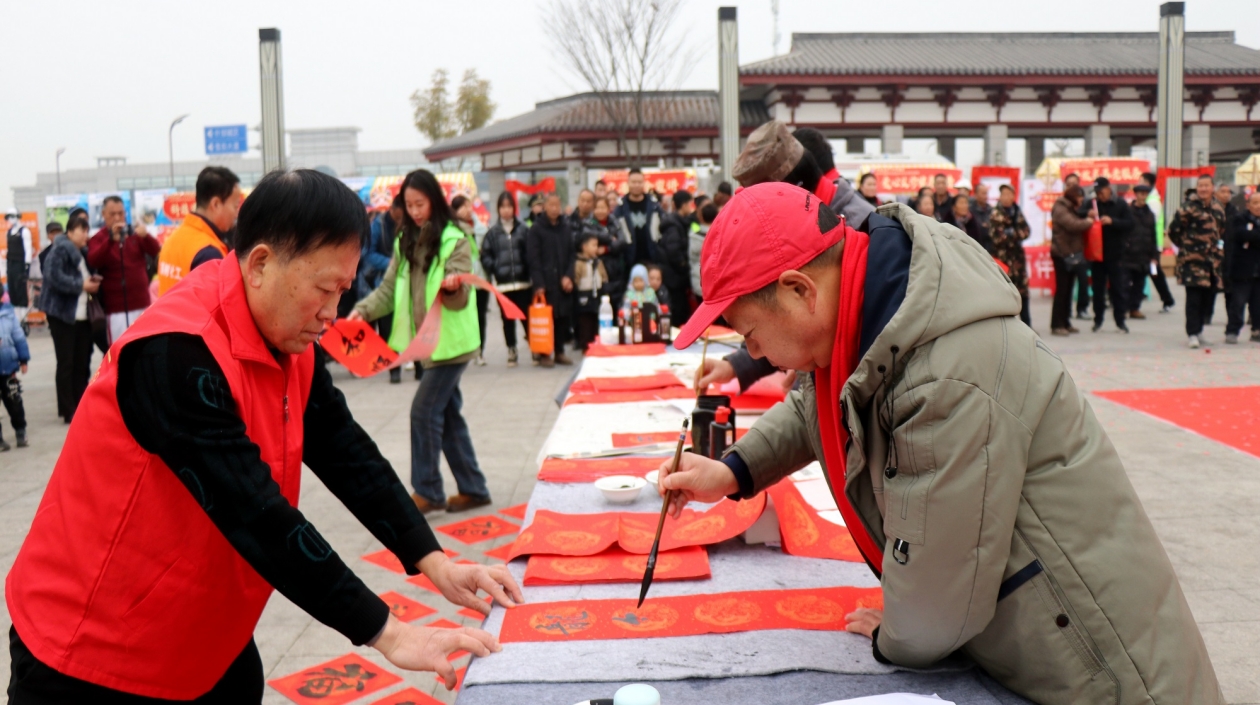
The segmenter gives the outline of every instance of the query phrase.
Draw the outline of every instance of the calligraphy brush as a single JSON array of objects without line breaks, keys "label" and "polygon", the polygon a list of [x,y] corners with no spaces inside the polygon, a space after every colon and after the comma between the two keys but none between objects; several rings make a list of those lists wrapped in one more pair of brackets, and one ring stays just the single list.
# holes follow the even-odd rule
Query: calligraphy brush
[{"label": "calligraphy brush", "polygon": [[[654,541],[647,561],[639,598],[636,609],[642,606],[653,578],[663,527],[673,496],[673,490],[667,490],[659,518]],[[684,419],[671,466],[670,475],[677,471],[680,461],[688,429],[689,419]]]}]

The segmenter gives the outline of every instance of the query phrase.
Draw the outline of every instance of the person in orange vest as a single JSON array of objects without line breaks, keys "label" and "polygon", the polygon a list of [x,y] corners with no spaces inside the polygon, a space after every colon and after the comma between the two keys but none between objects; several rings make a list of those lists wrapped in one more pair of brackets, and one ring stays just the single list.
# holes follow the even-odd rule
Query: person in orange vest
[{"label": "person in orange vest", "polygon": [[224,257],[230,249],[226,235],[235,225],[243,198],[239,179],[229,168],[218,166],[208,166],[199,173],[195,189],[195,208],[167,238],[163,244],[158,259],[158,296],[162,295],[200,265]]},{"label": "person in orange vest", "polygon": [[311,170],[268,173],[241,209],[235,252],[199,267],[153,306],[115,342],[78,407],[34,521],[7,577],[4,596],[12,620],[10,704],[57,703],[261,703],[264,686],[262,665],[252,634],[273,589],[357,645],[370,645],[400,669],[436,671],[450,689],[457,679],[447,657],[461,649],[485,657],[500,646],[482,629],[421,627],[392,616],[389,606],[356,576],[297,507],[304,463],[412,575],[423,573],[448,600],[488,615],[490,606],[476,596],[479,588],[507,607],[522,601],[520,589],[505,567],[456,563],[448,558],[389,463],[356,421],[311,346],[334,316],[340,295],[354,284],[366,214],[357,196],[336,178]]}]

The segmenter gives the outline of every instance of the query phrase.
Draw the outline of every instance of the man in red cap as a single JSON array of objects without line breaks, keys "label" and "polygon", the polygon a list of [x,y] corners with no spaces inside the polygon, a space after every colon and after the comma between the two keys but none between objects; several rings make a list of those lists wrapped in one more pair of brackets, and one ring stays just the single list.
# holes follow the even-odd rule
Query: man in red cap
[{"label": "man in red cap", "polygon": [[674,514],[687,502],[753,496],[812,461],[821,461],[845,524],[883,588],[884,610],[863,609],[849,615],[848,630],[872,637],[874,659],[910,667],[926,667],[960,648],[1005,686],[1043,705],[1078,703],[1224,703],[1206,650],[1176,576],[1108,438],[1059,358],[1020,319],[1021,295],[982,247],[964,233],[897,204],[886,204],[853,231],[810,192],[786,183],[764,183],[745,189],[722,210],[707,236],[701,262],[706,297],[674,343],[688,347],[720,314],[744,337],[751,355],[802,375],[801,387],[761,417],[720,461],[686,453],[675,475],[662,465],[661,491],[678,490]]}]

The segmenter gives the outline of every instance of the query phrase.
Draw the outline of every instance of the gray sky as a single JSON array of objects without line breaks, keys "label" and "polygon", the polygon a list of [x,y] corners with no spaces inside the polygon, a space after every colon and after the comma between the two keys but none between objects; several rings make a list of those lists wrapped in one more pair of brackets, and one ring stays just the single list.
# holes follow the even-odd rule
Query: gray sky
[{"label": "gray sky", "polygon": [[[12,0],[4,10],[5,40],[0,50],[0,84],[5,88],[0,107],[0,207],[12,205],[11,186],[33,184],[36,171],[53,171],[55,149],[65,147],[62,169],[94,166],[96,156],[126,156],[131,164],[166,160],[168,123],[182,112],[192,115],[175,130],[175,159],[203,158],[202,126],[259,122],[257,28],[274,26],[282,29],[286,123],[288,127],[360,126],[361,149],[420,147],[426,142],[412,126],[409,95],[439,67],[448,68],[455,79],[471,66],[491,81],[499,119],[530,110],[534,103],[581,90],[553,57],[543,2],[536,0],[474,0],[470,2],[346,0],[166,2],[138,0]],[[1088,4],[1048,3],[1040,11],[1010,0],[911,0],[857,2],[850,0],[780,0],[781,52],[787,52],[792,31],[1157,31],[1159,0],[1110,0]],[[684,30],[703,52],[682,87],[716,87],[716,7],[731,4],[739,6],[741,63],[774,55],[770,0],[690,0],[684,11]],[[1234,30],[1241,45],[1260,47],[1257,0],[1188,0],[1186,13],[1188,30]]]}]

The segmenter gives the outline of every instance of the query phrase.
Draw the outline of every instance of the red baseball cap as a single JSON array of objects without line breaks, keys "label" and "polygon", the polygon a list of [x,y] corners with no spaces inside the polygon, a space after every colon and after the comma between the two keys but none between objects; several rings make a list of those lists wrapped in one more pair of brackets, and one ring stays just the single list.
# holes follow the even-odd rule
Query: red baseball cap
[{"label": "red baseball cap", "polygon": [[673,344],[678,349],[689,347],[736,298],[752,293],[777,280],[783,272],[802,267],[830,247],[842,241],[849,229],[833,211],[810,192],[789,183],[767,182],[742,189],[726,204],[712,224],[704,242],[700,263],[705,299],[681,329]]}]

